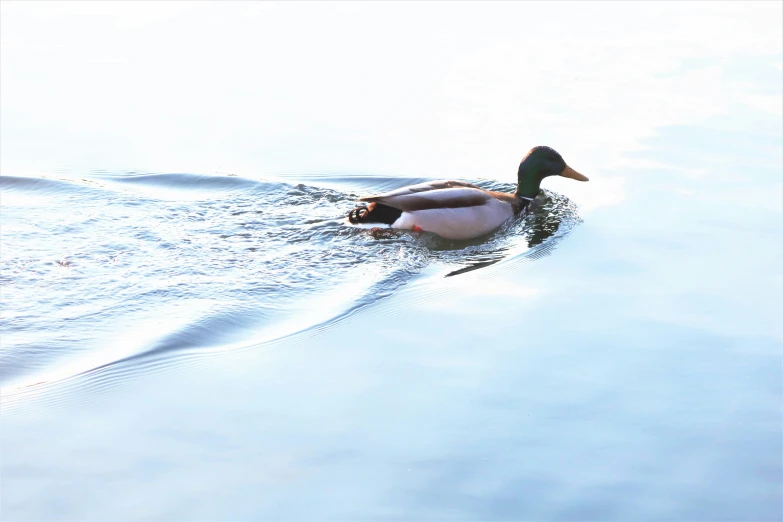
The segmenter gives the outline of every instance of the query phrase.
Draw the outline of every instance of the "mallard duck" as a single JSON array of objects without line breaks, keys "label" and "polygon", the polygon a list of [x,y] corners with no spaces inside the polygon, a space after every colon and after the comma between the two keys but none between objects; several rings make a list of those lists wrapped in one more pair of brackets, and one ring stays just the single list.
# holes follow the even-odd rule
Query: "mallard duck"
[{"label": "mallard duck", "polygon": [[509,219],[523,212],[539,193],[540,184],[545,177],[557,175],[581,181],[588,181],[587,177],[577,172],[567,165],[559,153],[547,146],[537,146],[530,150],[519,165],[517,191],[513,194],[489,191],[468,183],[457,181],[434,181],[404,187],[384,194],[360,198],[359,200],[370,204],[356,207],[348,213],[349,223],[357,224],[387,225],[395,229],[431,232],[448,239],[468,239],[491,233]]}]

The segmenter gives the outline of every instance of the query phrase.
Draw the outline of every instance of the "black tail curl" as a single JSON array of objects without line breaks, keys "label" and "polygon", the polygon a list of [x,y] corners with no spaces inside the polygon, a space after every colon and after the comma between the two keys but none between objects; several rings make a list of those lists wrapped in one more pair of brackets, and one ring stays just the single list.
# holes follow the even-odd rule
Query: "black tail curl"
[{"label": "black tail curl", "polygon": [[361,223],[366,216],[370,213],[370,209],[366,206],[359,206],[351,210],[348,214],[348,218],[350,223],[355,224]]},{"label": "black tail curl", "polygon": [[353,224],[364,223],[374,223],[392,225],[401,215],[403,211],[377,202],[373,202],[368,206],[358,206],[348,213],[348,221]]}]

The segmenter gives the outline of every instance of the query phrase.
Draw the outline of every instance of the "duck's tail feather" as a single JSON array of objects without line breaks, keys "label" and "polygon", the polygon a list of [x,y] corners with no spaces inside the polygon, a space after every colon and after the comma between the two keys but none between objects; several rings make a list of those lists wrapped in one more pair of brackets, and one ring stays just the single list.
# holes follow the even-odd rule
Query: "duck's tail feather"
[{"label": "duck's tail feather", "polygon": [[348,213],[348,221],[353,224],[368,223],[375,223],[391,225],[401,216],[402,212],[401,210],[375,202],[371,202],[369,206],[357,206]]},{"label": "duck's tail feather", "polygon": [[348,218],[349,222],[353,224],[357,224],[363,222],[363,218],[370,212],[367,206],[358,206],[351,210],[348,214]]}]

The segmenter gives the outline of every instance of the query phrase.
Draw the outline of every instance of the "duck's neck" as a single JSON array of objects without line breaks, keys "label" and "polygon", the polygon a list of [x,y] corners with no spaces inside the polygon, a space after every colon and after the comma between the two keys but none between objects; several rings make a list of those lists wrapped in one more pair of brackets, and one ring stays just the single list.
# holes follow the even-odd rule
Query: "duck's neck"
[{"label": "duck's neck", "polygon": [[532,199],[536,197],[540,190],[540,186],[541,180],[534,176],[525,176],[519,178],[516,194],[517,197]]}]

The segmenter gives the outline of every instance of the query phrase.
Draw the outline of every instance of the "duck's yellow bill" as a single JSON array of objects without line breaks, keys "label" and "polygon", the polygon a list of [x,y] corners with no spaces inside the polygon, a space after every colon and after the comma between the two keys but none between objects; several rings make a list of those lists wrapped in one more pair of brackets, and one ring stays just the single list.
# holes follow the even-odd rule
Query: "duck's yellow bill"
[{"label": "duck's yellow bill", "polygon": [[589,178],[572,169],[572,168],[566,165],[566,166],[560,174],[560,176],[566,177],[572,179],[580,181],[589,181]]}]

